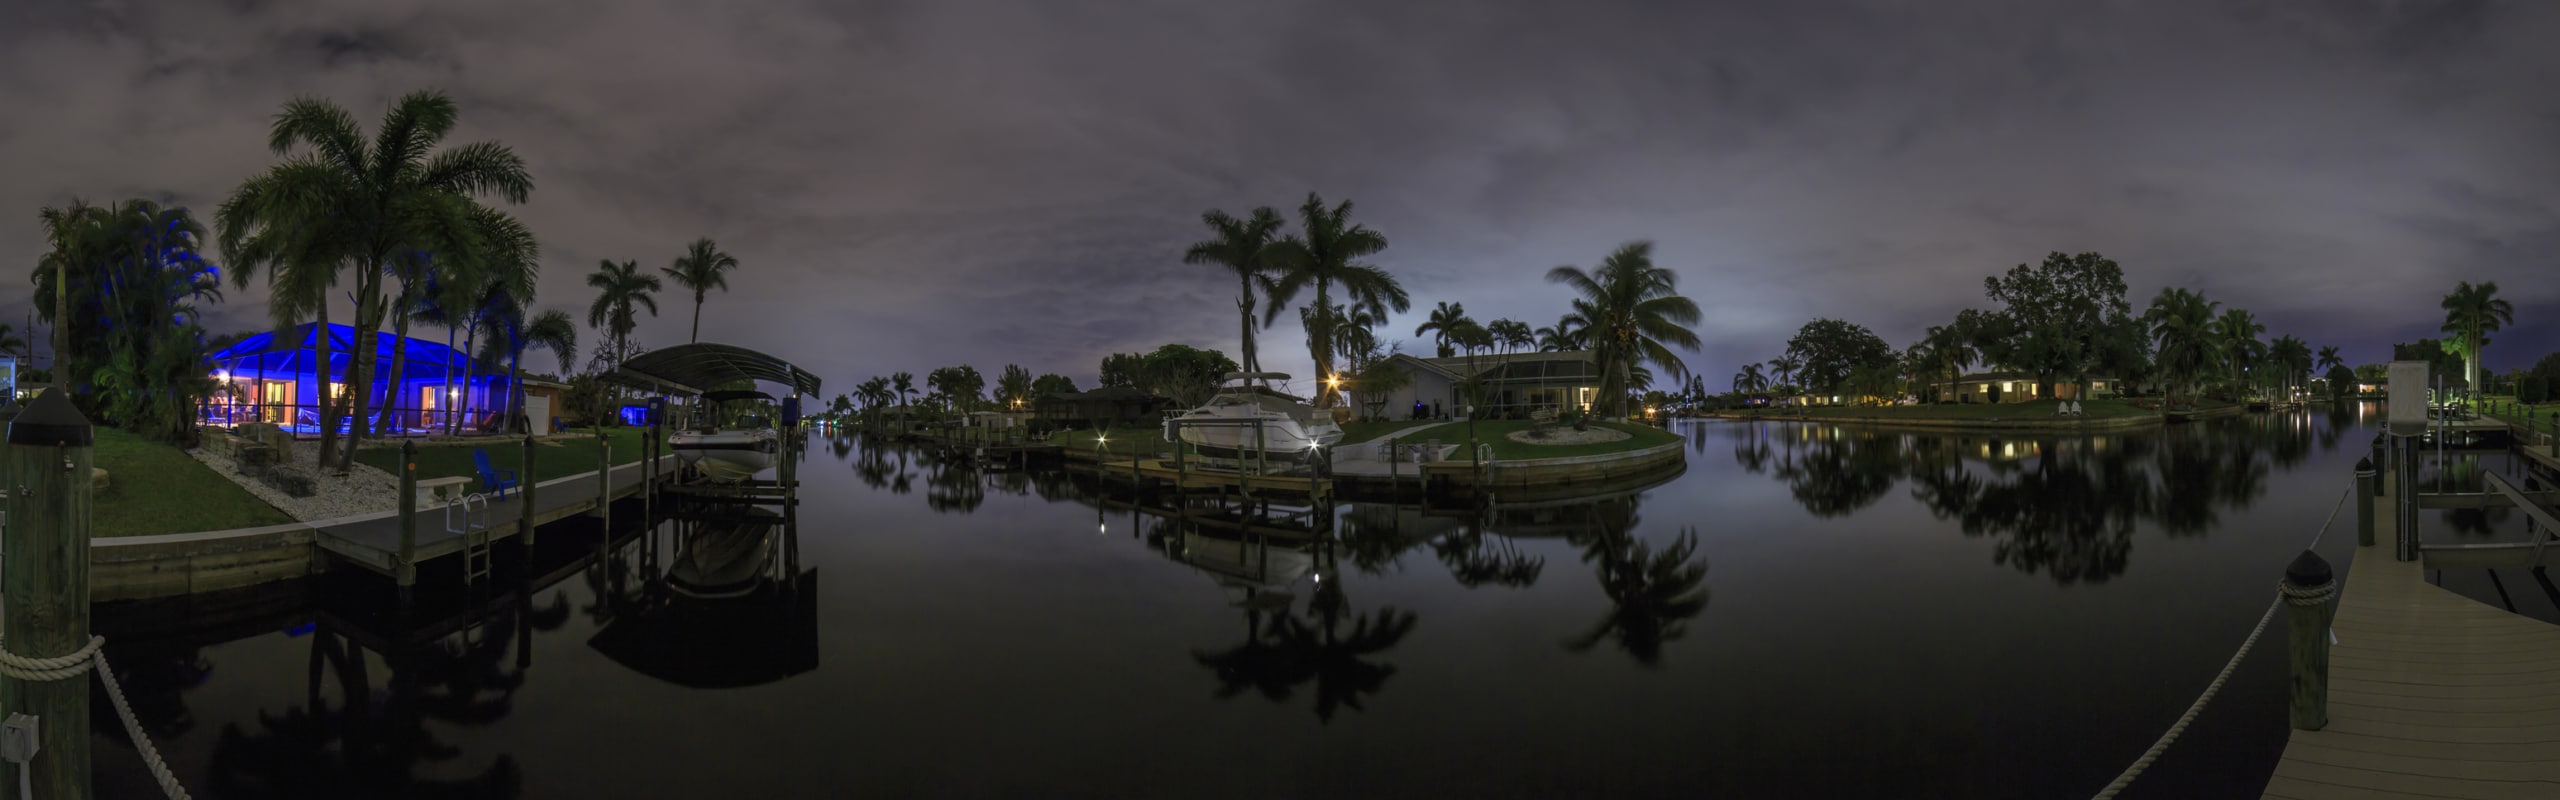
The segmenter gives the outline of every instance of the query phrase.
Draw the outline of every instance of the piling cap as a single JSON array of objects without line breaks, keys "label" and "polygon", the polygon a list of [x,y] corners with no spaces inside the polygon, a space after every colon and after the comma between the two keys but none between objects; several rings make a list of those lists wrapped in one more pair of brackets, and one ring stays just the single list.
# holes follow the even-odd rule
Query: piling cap
[{"label": "piling cap", "polygon": [[2309,550],[2306,550],[2289,564],[2285,571],[2285,581],[2292,586],[2306,588],[2320,586],[2331,582],[2333,575],[2330,565],[2317,554]]},{"label": "piling cap", "polygon": [[10,445],[63,446],[89,447],[94,445],[94,428],[78,411],[59,388],[46,390],[28,404],[8,425],[6,440]]},{"label": "piling cap", "polygon": [[2355,471],[2360,475],[2367,475],[2376,473],[2376,468],[2369,455],[2360,459],[2355,466]]}]

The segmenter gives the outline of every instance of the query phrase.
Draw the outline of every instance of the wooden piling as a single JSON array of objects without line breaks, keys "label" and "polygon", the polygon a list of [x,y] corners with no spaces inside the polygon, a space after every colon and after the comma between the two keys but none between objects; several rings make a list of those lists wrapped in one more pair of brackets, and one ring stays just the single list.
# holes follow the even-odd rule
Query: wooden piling
[{"label": "wooden piling", "polygon": [[610,450],[610,443],[606,436],[605,429],[599,423],[596,432],[599,456],[598,467],[598,491],[594,516],[603,522],[606,529],[610,530],[611,476],[612,464]]},{"label": "wooden piling", "polygon": [[395,580],[405,597],[416,581],[415,553],[416,547],[417,503],[416,446],[414,441],[404,440],[401,446],[401,466],[398,476],[399,481],[398,498],[399,542],[398,563],[395,567]]},{"label": "wooden piling", "polygon": [[2360,460],[2355,467],[2356,497],[2358,516],[2358,543],[2360,547],[2372,547],[2375,541],[2374,506],[2378,477],[2378,473],[2372,460],[2368,457]]},{"label": "wooden piling", "polygon": [[536,496],[537,473],[535,469],[536,463],[536,438],[529,433],[522,440],[523,454],[518,488],[521,512],[519,534],[524,546],[529,549],[535,544]]},{"label": "wooden piling", "polygon": [[2330,566],[2316,553],[2306,550],[2286,568],[2281,589],[2286,607],[2290,661],[2290,722],[2294,729],[2316,731],[2325,728],[2327,722],[2326,705],[2329,679],[2330,625],[2334,612],[2335,584]]},{"label": "wooden piling", "polygon": [[[90,555],[94,430],[58,388],[43,392],[9,423],[6,436],[7,524],[0,545],[5,583],[5,621],[0,629],[9,652],[28,658],[58,658],[79,652],[90,641]],[[0,677],[0,701],[7,711],[37,716],[39,745],[24,779],[37,797],[79,799],[91,797],[90,720],[88,674],[40,682]],[[19,783],[16,765],[5,765],[0,775],[9,786]]]}]

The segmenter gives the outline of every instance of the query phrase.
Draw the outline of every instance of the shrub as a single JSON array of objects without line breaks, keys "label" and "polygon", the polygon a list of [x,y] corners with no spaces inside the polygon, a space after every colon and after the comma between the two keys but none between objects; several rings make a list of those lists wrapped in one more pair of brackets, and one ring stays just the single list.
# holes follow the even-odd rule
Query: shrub
[{"label": "shrub", "polygon": [[2518,383],[2518,401],[2528,404],[2539,404],[2549,400],[2550,384],[2545,378],[2538,375],[2525,378]]}]

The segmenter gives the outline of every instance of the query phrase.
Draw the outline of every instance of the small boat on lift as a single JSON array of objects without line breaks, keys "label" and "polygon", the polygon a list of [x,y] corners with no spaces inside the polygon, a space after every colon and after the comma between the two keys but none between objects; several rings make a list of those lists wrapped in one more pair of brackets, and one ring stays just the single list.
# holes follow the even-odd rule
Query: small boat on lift
[{"label": "small boat on lift", "polygon": [[778,456],[780,437],[773,425],[774,417],[765,411],[774,401],[773,397],[757,390],[712,391],[702,395],[695,426],[667,436],[668,448],[688,463],[697,466],[715,481],[732,482],[743,480],[773,466]]},{"label": "small boat on lift", "polygon": [[1204,405],[1167,419],[1167,439],[1192,443],[1205,457],[1248,460],[1259,456],[1267,461],[1303,462],[1341,439],[1344,434],[1328,413],[1314,408],[1302,399],[1271,389],[1267,383],[1289,379],[1285,373],[1229,373],[1217,393]]}]

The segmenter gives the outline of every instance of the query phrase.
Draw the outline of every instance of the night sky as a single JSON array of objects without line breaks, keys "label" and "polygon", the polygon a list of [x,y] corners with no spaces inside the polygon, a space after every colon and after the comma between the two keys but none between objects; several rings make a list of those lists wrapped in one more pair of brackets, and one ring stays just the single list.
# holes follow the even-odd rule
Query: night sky
[{"label": "night sky", "polygon": [[[1232,278],[1179,261],[1204,209],[1293,208],[1309,190],[1358,202],[1353,215],[1392,242],[1376,262],[1400,278],[1416,304],[1384,332],[1423,353],[1412,328],[1436,301],[1462,301],[1474,317],[1553,324],[1568,296],[1542,278],[1556,264],[1591,265],[1620,242],[1648,237],[1706,312],[1692,366],[1719,390],[1741,362],[1769,359],[1807,318],[1829,315],[1868,325],[1898,348],[1982,298],[1982,277],[2054,250],[2103,252],[2125,265],[2137,309],[2165,285],[2189,286],[2357,362],[2386,361],[2389,342],[2433,335],[2456,280],[2497,280],[2520,320],[2487,348],[2491,369],[2523,366],[2560,343],[2560,271],[2560,4],[2451,2],[1868,3],[1348,2],[630,2],[603,12],[512,0],[97,2],[7,0],[0,9],[0,247],[24,271],[40,256],[39,207],[142,196],[192,207],[204,221],[236,183],[276,162],[264,145],[271,114],[298,93],[341,102],[371,131],[391,98],[422,87],[449,91],[463,111],[451,143],[499,139],[528,160],[538,184],[518,214],[543,240],[543,305],[585,314],[584,275],[605,258],[661,267],[705,234],[745,263],[704,311],[703,338],[770,350],[820,372],[834,395],[868,375],[970,362],[991,378],[1007,361],[1091,383],[1100,355],[1178,341],[1236,352]],[[263,286],[251,285],[207,318],[215,332],[266,328]],[[1266,337],[1266,360],[1308,382],[1303,338],[1291,313]],[[691,303],[670,291],[638,337],[651,347],[683,341]],[[29,285],[0,280],[0,320],[24,325]]]}]

